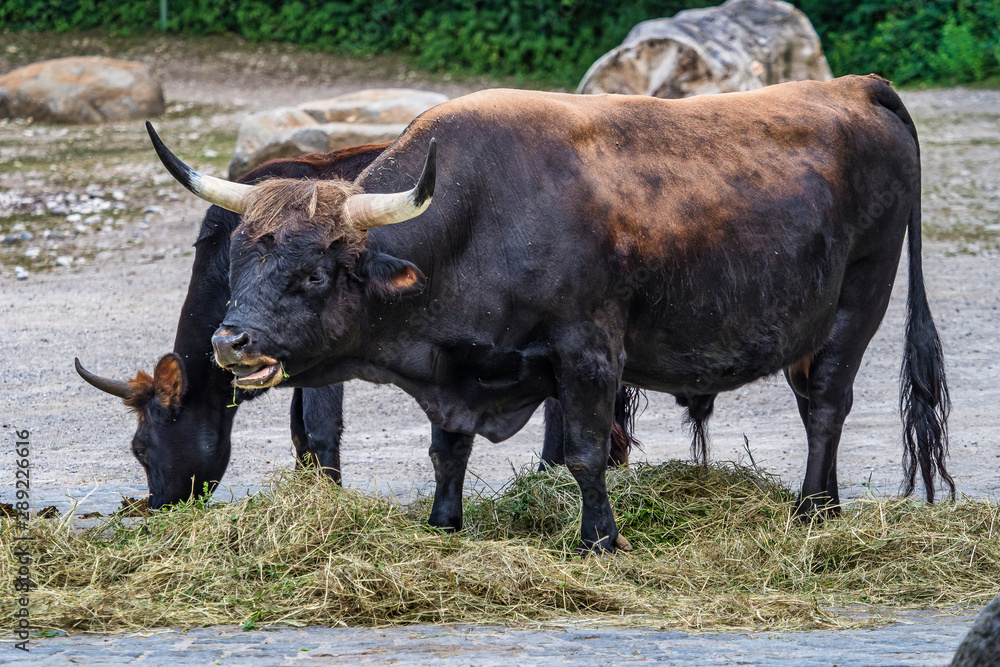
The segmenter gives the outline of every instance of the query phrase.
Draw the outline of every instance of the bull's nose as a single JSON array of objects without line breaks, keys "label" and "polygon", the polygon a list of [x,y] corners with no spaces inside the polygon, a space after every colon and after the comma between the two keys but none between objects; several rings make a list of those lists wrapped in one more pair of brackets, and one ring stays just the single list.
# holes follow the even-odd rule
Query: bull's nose
[{"label": "bull's nose", "polygon": [[249,333],[236,331],[223,327],[217,330],[212,338],[216,361],[220,366],[227,367],[240,363],[243,358],[243,349],[252,341]]}]

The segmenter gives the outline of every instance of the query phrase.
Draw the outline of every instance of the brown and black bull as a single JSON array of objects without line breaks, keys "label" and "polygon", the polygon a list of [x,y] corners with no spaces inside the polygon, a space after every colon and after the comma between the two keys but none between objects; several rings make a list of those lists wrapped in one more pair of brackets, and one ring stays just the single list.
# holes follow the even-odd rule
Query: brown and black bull
[{"label": "brown and black bull", "polygon": [[[159,360],[152,375],[142,372],[126,382],[93,375],[75,359],[76,371],[90,384],[121,399],[138,414],[138,426],[132,440],[132,451],[146,473],[150,493],[148,503],[153,509],[211,492],[221,480],[230,461],[232,425],[239,405],[262,394],[266,389],[234,389],[231,374],[214,364],[211,335],[220,325],[230,298],[228,274],[230,238],[240,221],[238,213],[213,205],[206,212],[195,246],[195,258],[188,290],[178,323],[173,351]],[[340,448],[343,425],[343,385],[338,383],[317,388],[294,389],[290,409],[290,428],[298,464],[316,464],[338,484],[341,479]],[[268,162],[241,179],[241,183],[256,184],[266,179],[355,179],[389,144],[353,147],[326,154],[314,154]],[[608,461],[612,465],[626,464],[633,441],[631,433],[636,397],[633,390],[621,389],[617,408],[615,445]],[[546,433],[541,465],[562,463],[561,414],[555,400],[546,404]]]},{"label": "brown and black bull", "polygon": [[[919,145],[913,123],[891,85],[875,76],[783,84],[750,92],[672,100],[627,96],[581,96],[522,91],[485,91],[454,100],[424,113],[353,182],[270,180],[253,187],[211,179],[187,168],[154,139],[167,168],[194,193],[244,216],[232,239],[230,280],[233,300],[213,340],[217,363],[235,373],[237,387],[314,386],[356,378],[397,385],[416,398],[432,421],[439,446],[431,451],[438,476],[460,481],[474,433],[498,442],[516,432],[543,400],[556,396],[562,405],[565,461],[582,490],[582,549],[614,549],[620,540],[604,484],[616,391],[620,384],[663,391],[708,409],[714,395],[784,370],[795,393],[808,441],[807,468],[796,512],[837,507],[836,453],[860,361],[885,312],[904,240],[909,239],[909,295],[901,383],[907,492],[919,463],[930,500],[937,472],[955,490],[944,466],[948,402],[941,348],[926,299],[921,268]],[[432,524],[460,526],[462,505],[441,507],[436,496]]]}]

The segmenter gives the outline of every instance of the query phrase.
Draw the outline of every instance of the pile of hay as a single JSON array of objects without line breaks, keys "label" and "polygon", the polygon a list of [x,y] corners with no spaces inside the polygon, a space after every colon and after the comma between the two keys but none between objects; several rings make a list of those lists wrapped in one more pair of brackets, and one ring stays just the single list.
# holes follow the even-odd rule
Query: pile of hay
[{"label": "pile of hay", "polygon": [[[408,507],[334,486],[314,473],[286,473],[263,494],[229,503],[194,502],[138,520],[114,516],[92,529],[74,530],[71,517],[32,521],[33,577],[38,585],[31,597],[31,620],[36,629],[83,631],[235,623],[247,628],[264,625],[376,625],[434,622],[510,623],[573,616],[678,628],[771,630],[847,627],[860,622],[836,610],[859,605],[869,611],[919,605],[982,605],[996,595],[1000,574],[1000,507],[994,502],[976,501],[930,506],[907,500],[856,501],[843,517],[809,525],[791,520],[792,494],[762,473],[732,465],[703,468],[676,462],[656,466],[642,465],[609,473],[609,487],[620,528],[636,549],[610,558],[577,558],[574,554],[579,528],[579,491],[566,469],[519,475],[495,496],[466,499],[464,533],[448,536],[425,526],[427,500]],[[12,581],[11,520],[1,519],[4,548],[0,554],[0,579]]]}]

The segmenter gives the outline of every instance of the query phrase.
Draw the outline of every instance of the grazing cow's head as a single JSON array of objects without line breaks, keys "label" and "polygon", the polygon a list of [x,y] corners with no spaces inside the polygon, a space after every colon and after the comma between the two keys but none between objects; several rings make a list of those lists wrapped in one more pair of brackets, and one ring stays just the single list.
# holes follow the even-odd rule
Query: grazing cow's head
[{"label": "grazing cow's head", "polygon": [[177,180],[200,198],[241,214],[243,220],[233,235],[230,250],[232,302],[224,320],[212,339],[217,364],[236,374],[235,386],[245,389],[258,389],[278,385],[288,374],[296,374],[356,346],[360,338],[363,306],[366,299],[392,299],[421,291],[425,276],[410,262],[370,249],[367,245],[367,229],[406,221],[422,213],[429,206],[435,182],[435,143],[431,140],[422,175],[413,190],[390,194],[366,194],[348,180],[310,181],[275,179],[251,186],[215,179],[191,170],[168,151],[147,123],[158,157]]},{"label": "grazing cow's head", "polygon": [[148,504],[153,509],[202,495],[206,484],[210,493],[225,472],[230,456],[229,428],[218,428],[219,420],[231,420],[236,410],[228,410],[217,401],[187,400],[190,394],[183,363],[176,354],[168,354],[159,361],[152,376],[141,371],[129,381],[107,379],[90,373],[75,359],[76,371],[91,385],[122,399],[138,415],[138,425],[132,441],[132,452],[146,472],[150,494]]}]

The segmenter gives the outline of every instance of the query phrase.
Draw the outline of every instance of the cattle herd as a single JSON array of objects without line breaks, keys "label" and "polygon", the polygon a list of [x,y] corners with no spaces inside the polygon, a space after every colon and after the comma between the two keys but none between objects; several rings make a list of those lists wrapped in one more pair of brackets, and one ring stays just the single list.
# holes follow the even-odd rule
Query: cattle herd
[{"label": "cattle herd", "polygon": [[153,508],[213,489],[227,467],[233,418],[240,403],[280,383],[296,387],[291,406],[292,437],[300,462],[318,464],[339,482],[342,383],[353,378],[397,385],[416,399],[432,423],[430,453],[437,479],[430,524],[460,530],[464,476],[475,434],[497,443],[519,431],[543,401],[547,404],[543,464],[566,464],[582,491],[581,553],[628,547],[619,535],[605,485],[606,466],[627,462],[637,389],[674,394],[694,425],[694,456],[705,460],[705,429],[716,395],[783,370],[798,403],[808,449],[806,473],[794,511],[800,516],[838,512],[837,449],[861,359],[885,312],[905,239],[908,245],[907,319],[901,378],[905,489],[912,492],[918,469],[931,502],[938,477],[955,491],[945,466],[949,401],[939,340],[925,295],[921,265],[920,156],[914,123],[890,84],[875,76],[850,76],[826,82],[792,82],[746,92],[672,100],[620,95],[575,95],[509,90],[483,90],[425,111],[393,142],[267,163],[236,184],[200,174],[177,160],[147,123],[157,155],[176,180],[212,205],[204,218],[173,352],[129,381],[105,379],[76,366],[88,383],[122,398],[140,417],[132,448],[147,474]]}]

